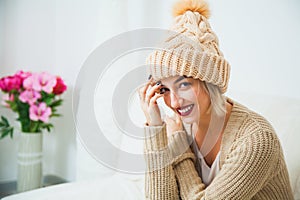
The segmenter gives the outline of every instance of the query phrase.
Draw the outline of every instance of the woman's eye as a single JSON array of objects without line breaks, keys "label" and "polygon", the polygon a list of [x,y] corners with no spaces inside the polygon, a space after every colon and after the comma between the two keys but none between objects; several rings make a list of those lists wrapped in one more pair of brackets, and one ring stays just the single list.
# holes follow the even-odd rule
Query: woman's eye
[{"label": "woman's eye", "polygon": [[182,82],[184,83],[180,83],[179,88],[183,88],[191,85],[191,83],[187,82]]},{"label": "woman's eye", "polygon": [[166,92],[170,90],[167,88],[160,88],[160,94],[164,94]]}]

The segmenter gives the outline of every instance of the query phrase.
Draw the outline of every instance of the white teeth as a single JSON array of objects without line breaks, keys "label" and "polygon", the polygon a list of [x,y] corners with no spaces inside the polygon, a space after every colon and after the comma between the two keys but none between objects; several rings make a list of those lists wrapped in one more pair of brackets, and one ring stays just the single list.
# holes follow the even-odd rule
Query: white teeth
[{"label": "white teeth", "polygon": [[191,110],[193,106],[194,105],[191,105],[187,107],[188,108],[182,109],[177,110],[181,113],[185,113]]}]

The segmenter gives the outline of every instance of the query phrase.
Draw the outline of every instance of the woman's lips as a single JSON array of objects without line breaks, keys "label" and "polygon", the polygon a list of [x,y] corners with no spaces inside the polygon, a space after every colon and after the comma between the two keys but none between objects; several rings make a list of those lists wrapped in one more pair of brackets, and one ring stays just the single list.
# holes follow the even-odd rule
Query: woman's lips
[{"label": "woman's lips", "polygon": [[186,106],[176,109],[177,111],[180,115],[181,116],[185,116],[189,115],[192,111],[194,106],[194,104],[192,104],[187,106]]}]

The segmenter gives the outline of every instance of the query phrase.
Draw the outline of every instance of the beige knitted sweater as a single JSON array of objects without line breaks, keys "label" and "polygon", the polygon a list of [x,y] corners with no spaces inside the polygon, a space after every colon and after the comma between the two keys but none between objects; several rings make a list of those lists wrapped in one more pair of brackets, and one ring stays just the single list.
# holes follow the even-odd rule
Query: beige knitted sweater
[{"label": "beige knitted sweater", "polygon": [[[168,138],[165,125],[158,127],[145,127],[145,157],[147,162],[148,170],[146,174],[145,191],[146,199],[156,199],[166,200],[185,199],[190,200],[197,199],[201,200],[236,199],[242,200],[253,199],[288,200],[293,199],[288,173],[280,143],[272,127],[264,118],[243,106],[229,99],[228,99],[233,105],[232,111],[223,135],[221,144],[220,171],[211,184],[207,187],[203,184],[195,168],[195,156],[189,147],[188,138],[189,130],[177,132]],[[177,150],[187,145],[188,149],[183,153],[179,154]]]}]

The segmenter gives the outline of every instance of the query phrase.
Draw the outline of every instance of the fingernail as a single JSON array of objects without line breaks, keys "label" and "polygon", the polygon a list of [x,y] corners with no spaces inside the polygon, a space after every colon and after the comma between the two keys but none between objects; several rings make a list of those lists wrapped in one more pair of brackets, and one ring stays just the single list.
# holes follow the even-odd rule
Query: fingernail
[{"label": "fingernail", "polygon": [[161,83],[161,81],[159,81],[155,84],[158,85],[162,84]]},{"label": "fingernail", "polygon": [[148,78],[149,81],[152,77],[151,73]]}]

